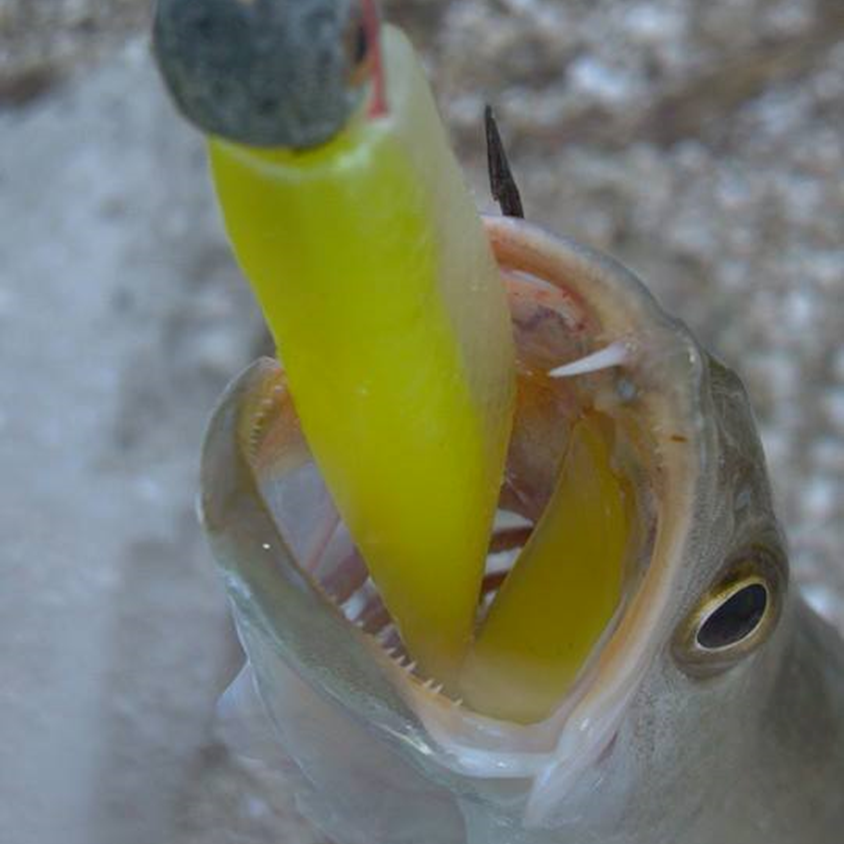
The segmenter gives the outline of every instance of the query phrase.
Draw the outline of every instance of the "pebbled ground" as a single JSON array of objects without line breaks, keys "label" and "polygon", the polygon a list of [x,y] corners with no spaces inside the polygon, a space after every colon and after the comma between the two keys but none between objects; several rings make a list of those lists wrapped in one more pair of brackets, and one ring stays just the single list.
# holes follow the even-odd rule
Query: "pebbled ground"
[{"label": "pebbled ground", "polygon": [[[298,822],[285,792],[228,756],[212,737],[213,702],[238,662],[224,607],[193,512],[198,445],[205,418],[226,380],[263,348],[260,319],[229,256],[208,186],[200,140],[174,116],[158,85],[141,32],[148,10],[147,0],[0,0],[0,533],[0,667],[0,827],[14,844],[296,843],[319,841]],[[387,10],[424,50],[441,103],[481,204],[486,204],[479,117],[485,100],[495,103],[530,217],[614,253],[640,273],[666,305],[746,378],[757,411],[797,578],[815,606],[844,629],[844,194],[844,10],[836,0],[662,0],[655,2],[524,0],[392,0]]]}]

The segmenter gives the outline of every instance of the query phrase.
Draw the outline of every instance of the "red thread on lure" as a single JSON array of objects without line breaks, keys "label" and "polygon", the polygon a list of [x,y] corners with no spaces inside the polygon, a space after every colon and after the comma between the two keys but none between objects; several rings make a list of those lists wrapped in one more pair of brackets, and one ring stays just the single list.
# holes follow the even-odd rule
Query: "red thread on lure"
[{"label": "red thread on lure", "polygon": [[372,76],[372,98],[369,108],[368,117],[375,118],[386,115],[387,107],[383,66],[380,42],[380,23],[378,11],[375,4],[375,0],[362,0],[364,26],[368,42],[371,46]]}]

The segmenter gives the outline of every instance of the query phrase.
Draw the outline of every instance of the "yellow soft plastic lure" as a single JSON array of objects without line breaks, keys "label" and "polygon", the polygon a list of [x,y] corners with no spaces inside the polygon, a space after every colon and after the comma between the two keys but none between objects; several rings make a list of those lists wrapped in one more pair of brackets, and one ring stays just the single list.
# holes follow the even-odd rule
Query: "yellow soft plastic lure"
[{"label": "yellow soft plastic lure", "polygon": [[[278,345],[303,431],[339,510],[420,674],[444,683],[481,711],[527,722],[543,716],[573,679],[619,600],[627,526],[608,445],[590,422],[575,426],[556,494],[481,626],[477,628],[478,602],[514,411],[515,365],[507,297],[489,243],[447,141],[423,73],[409,43],[396,29],[380,27],[372,0],[280,0],[255,4],[224,0],[158,0],[155,27],[156,56],[180,108],[208,134],[212,169],[228,233]],[[561,627],[570,632],[565,647],[550,647]]]},{"label": "yellow soft plastic lure", "polygon": [[410,652],[434,677],[449,679],[471,638],[477,598],[503,470],[513,402],[513,354],[505,292],[481,225],[450,150],[414,52],[399,31],[387,27],[384,40],[387,111],[375,120],[358,114],[336,138],[311,151],[261,150],[217,139],[210,141],[212,168],[229,235],[275,337],[306,436],[331,491]]},{"label": "yellow soft plastic lure", "polygon": [[625,558],[630,548],[632,503],[623,480],[612,466],[612,447],[599,417],[593,414],[574,423],[553,495],[531,537],[497,595],[481,627],[461,680],[461,691],[468,703],[481,711],[508,720],[527,723],[549,716],[576,678],[620,603]]}]

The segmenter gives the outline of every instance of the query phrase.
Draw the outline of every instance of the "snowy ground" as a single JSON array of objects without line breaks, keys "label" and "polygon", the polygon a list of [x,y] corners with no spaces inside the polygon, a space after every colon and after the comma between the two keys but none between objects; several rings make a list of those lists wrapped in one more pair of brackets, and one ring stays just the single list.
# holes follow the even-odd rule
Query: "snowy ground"
[{"label": "snowy ground", "polygon": [[[260,320],[229,256],[207,182],[200,140],[176,118],[160,89],[142,39],[119,45],[144,17],[141,2],[0,0],[0,158],[0,667],[0,839],[18,844],[117,844],[312,841],[290,812],[286,798],[227,756],[210,735],[213,704],[238,659],[220,593],[194,516],[197,454],[204,421],[220,388],[263,345]],[[745,376],[754,398],[798,578],[816,605],[844,627],[844,191],[844,25],[836,0],[607,2],[394,0],[410,32],[426,50],[439,94],[478,195],[484,200],[478,121],[484,97],[495,101],[531,217],[614,253],[640,272],[667,306]]]}]

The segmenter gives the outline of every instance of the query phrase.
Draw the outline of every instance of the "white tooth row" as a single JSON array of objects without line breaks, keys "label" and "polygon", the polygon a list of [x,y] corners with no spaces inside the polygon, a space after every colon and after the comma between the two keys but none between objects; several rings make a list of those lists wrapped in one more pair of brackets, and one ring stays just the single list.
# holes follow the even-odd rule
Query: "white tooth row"
[{"label": "white tooth row", "polygon": [[[254,454],[257,450],[264,432],[264,426],[276,399],[275,395],[265,397],[261,400],[252,418],[249,434],[249,446],[250,454]],[[274,394],[281,391],[277,385],[272,391]]]},{"label": "white tooth row", "polygon": [[[369,633],[371,637],[392,660],[396,665],[412,676],[417,668],[417,661],[413,660],[400,646],[387,647],[387,642],[391,639],[398,636],[398,631],[394,623],[387,621],[379,630]],[[377,590],[370,577],[365,582],[343,602],[335,601],[343,612],[347,619],[361,629],[365,629],[365,622],[359,616],[367,607]],[[422,685],[426,690],[438,695],[442,694],[444,690],[444,684],[429,678],[423,681]],[[449,699],[454,706],[459,707],[463,705],[463,698]]]},{"label": "white tooth row", "polygon": [[[410,675],[414,675],[418,663],[409,657],[400,646],[386,647],[384,641],[391,636],[397,633],[396,626],[388,622],[379,632],[370,635],[397,666]],[[442,695],[444,691],[444,684],[431,678],[421,680],[423,688],[437,695]],[[448,698],[449,702],[456,707],[461,707],[464,702],[462,698]]]}]

